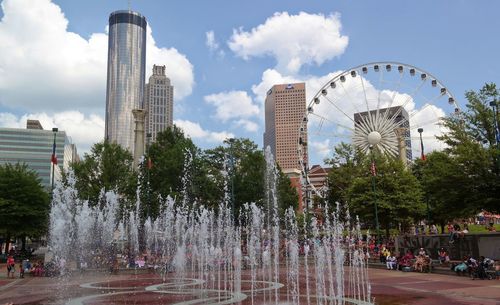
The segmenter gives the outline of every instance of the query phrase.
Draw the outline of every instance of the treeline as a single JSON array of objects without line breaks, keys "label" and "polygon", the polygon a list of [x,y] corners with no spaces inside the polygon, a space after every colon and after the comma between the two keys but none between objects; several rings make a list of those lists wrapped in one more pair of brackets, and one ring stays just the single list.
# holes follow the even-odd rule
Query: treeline
[{"label": "treeline", "polygon": [[[174,126],[158,134],[156,142],[147,147],[145,157],[138,171],[133,170],[133,159],[130,153],[114,143],[104,142],[95,144],[81,162],[72,165],[75,178],[75,186],[81,199],[88,200],[91,205],[99,206],[102,192],[115,191],[120,194],[121,202],[124,211],[134,209],[138,198],[141,202],[143,220],[149,217],[155,219],[162,210],[162,206],[169,195],[176,203],[191,206],[202,206],[216,209],[224,203],[233,207],[237,218],[240,209],[244,204],[254,202],[258,205],[266,205],[266,162],[263,151],[254,143],[247,139],[227,139],[223,144],[212,149],[202,150],[195,145],[190,138],[186,137],[181,129]],[[289,179],[278,169],[277,174],[277,196],[281,214],[290,206],[297,208],[298,196]]]}]

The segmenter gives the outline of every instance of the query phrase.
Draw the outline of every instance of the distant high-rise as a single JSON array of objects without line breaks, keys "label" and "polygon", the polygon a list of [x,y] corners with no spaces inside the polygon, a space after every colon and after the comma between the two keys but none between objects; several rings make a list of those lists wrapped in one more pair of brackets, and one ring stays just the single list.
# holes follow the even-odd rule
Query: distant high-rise
[{"label": "distant high-rise", "polygon": [[146,117],[146,133],[151,134],[151,140],[156,142],[157,133],[163,131],[168,127],[173,125],[173,87],[170,82],[170,79],[166,77],[165,70],[165,66],[161,66],[153,65],[153,74],[149,77],[149,82],[146,86],[145,93],[145,108],[147,112]]},{"label": "distant high-rise", "polygon": [[[276,161],[284,172],[290,171],[294,169],[299,169],[299,158],[297,150],[299,139],[299,131],[306,109],[306,96],[305,83],[297,83],[293,84],[285,84],[275,85],[268,91],[265,103],[265,122],[264,147],[270,146]],[[302,140],[307,142],[307,136]]]},{"label": "distant high-rise", "polygon": [[[51,188],[52,166],[51,159],[53,148],[54,136],[54,132],[50,130],[43,130],[42,126],[38,120],[28,120],[26,129],[14,128],[0,128],[0,165],[18,163],[27,165],[29,169],[34,170],[38,175],[41,180],[41,184],[48,190]],[[61,179],[63,170],[69,170],[70,164],[79,161],[76,146],[70,142],[70,140],[65,131],[59,131],[55,133],[56,139],[56,154],[57,164],[54,169],[54,176],[56,181]]]},{"label": "distant high-rise", "polygon": [[[407,111],[401,106],[395,106],[388,108],[382,108],[378,110],[374,110],[370,111],[369,114],[373,117],[378,113],[388,118],[394,118],[394,121],[399,124],[399,130],[394,130],[400,139],[403,147],[398,147],[399,153],[403,153],[405,156],[401,156],[402,161],[405,157],[407,162],[410,162],[412,159],[412,151],[410,134],[409,115]],[[362,127],[361,121],[368,119],[368,112],[365,112],[354,113],[355,130]]]},{"label": "distant high-rise", "polygon": [[134,141],[134,120],[132,112],[133,109],[143,108],[146,58],[146,29],[147,23],[145,17],[136,12],[130,11],[114,11],[109,18],[108,66],[107,75],[106,110],[105,133],[105,138],[120,145],[133,153]]}]

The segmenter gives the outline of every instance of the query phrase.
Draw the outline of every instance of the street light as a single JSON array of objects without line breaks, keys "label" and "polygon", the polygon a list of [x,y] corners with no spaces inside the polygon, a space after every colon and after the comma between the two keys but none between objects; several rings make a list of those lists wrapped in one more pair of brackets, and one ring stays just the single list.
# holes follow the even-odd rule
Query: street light
[{"label": "street light", "polygon": [[234,178],[235,164],[233,146],[235,140],[234,138],[230,138],[229,140],[228,138],[229,146],[229,155],[228,153],[229,160],[229,164],[231,172],[230,183],[231,181],[231,209],[233,221],[235,220],[235,206],[234,185]]},{"label": "street light", "polygon": [[148,199],[147,212],[149,218],[150,216],[151,196],[150,176],[150,174],[152,166],[152,162],[151,157],[149,153],[151,142],[152,134],[147,132],[146,136],[147,140],[147,153],[146,153],[148,158],[147,161],[147,194],[148,196],[147,201]]},{"label": "street light", "polygon": [[[369,149],[370,149],[371,163],[371,169],[372,177],[371,179],[372,183],[372,187],[375,212],[375,220],[377,236],[377,240],[380,240],[380,231],[378,215],[377,199],[376,194],[376,172],[375,161],[373,152],[374,146],[374,144],[370,144]],[[369,142],[377,143],[375,142],[378,142],[373,139],[375,136],[373,136],[370,140],[370,136],[368,136],[369,138]]]},{"label": "street light", "polygon": [[423,131],[423,128],[418,128],[418,130],[417,130],[419,134],[420,138],[421,154],[421,159],[424,160],[425,160],[424,148],[422,135]]},{"label": "street light", "polygon": [[[417,130],[420,136],[421,155],[421,158],[424,162],[426,159],[424,151],[423,138],[422,139],[423,128],[418,128]],[[430,210],[429,201],[427,197],[426,199],[427,217],[427,225],[430,226]]]},{"label": "street light", "polygon": [[[498,120],[498,114],[497,116],[498,110],[498,103],[496,99],[492,101],[490,101],[489,105],[491,106],[493,110],[494,120],[494,129],[495,141],[497,148],[500,148],[500,132]],[[500,158],[497,157],[497,173],[500,168]]]},{"label": "street light", "polygon": [[495,141],[497,145],[499,144],[500,140],[500,133],[498,119],[497,113],[498,111],[498,102],[495,100],[491,101],[490,101],[489,105],[491,106],[493,110],[494,120],[494,129]]},{"label": "street light", "polygon": [[56,127],[52,128],[53,136],[53,148],[51,160],[52,167],[51,186],[51,200],[53,197],[54,183],[54,179],[55,167],[57,163],[56,148],[56,137],[58,130],[58,128],[54,128]]}]

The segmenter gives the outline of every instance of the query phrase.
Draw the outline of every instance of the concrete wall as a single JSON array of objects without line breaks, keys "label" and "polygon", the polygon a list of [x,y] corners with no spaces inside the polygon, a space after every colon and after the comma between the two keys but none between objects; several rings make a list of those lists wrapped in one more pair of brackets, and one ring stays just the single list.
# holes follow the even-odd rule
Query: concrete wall
[{"label": "concrete wall", "polygon": [[466,255],[471,255],[476,258],[482,255],[496,260],[500,260],[500,232],[495,233],[475,234],[468,234],[451,244],[449,242],[449,234],[412,236],[402,236],[396,237],[395,248],[396,246],[396,251],[405,252],[409,249],[418,253],[418,249],[422,247],[432,256],[430,257],[437,259],[437,252],[442,247],[446,249],[450,255],[450,259],[455,260],[460,260]]}]

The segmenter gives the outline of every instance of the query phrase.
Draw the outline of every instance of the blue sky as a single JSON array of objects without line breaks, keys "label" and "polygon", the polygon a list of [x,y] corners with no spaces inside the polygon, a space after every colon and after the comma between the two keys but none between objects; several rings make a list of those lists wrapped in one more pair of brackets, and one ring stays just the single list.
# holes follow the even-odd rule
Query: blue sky
[{"label": "blue sky", "polygon": [[[499,17],[500,3],[493,1],[244,1],[187,1],[131,0],[131,8],[145,15],[152,30],[154,55],[148,56],[148,61],[165,65],[176,89],[176,96],[174,117],[199,146],[206,148],[218,145],[225,136],[249,137],[262,146],[263,118],[261,88],[268,86],[272,80],[301,80],[322,79],[330,73],[373,61],[396,61],[414,65],[430,72],[451,90],[462,105],[465,90],[478,89],[486,82],[499,82],[500,60]],[[94,142],[102,139],[105,98],[106,27],[109,14],[115,10],[127,8],[127,0],[107,0],[3,0],[0,25],[0,126],[21,127],[28,117],[40,119],[47,129],[55,125],[66,130],[83,152]],[[296,45],[319,49],[312,55],[286,46]],[[269,79],[262,80],[267,69]],[[292,59],[299,61],[291,66]]]}]

